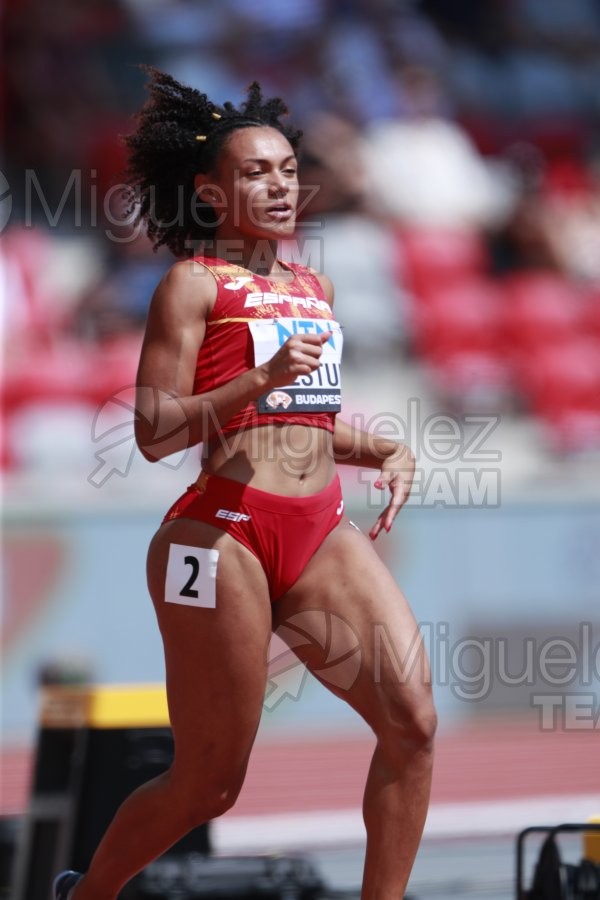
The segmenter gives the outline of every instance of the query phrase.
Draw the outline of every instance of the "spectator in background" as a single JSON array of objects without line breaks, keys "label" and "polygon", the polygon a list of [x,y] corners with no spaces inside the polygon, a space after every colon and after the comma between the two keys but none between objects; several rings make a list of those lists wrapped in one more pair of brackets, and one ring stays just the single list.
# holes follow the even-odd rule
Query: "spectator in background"
[{"label": "spectator in background", "polygon": [[552,223],[545,205],[543,187],[546,164],[542,153],[534,146],[526,142],[518,142],[505,150],[505,158],[510,168],[515,185],[516,201],[509,217],[496,228],[489,229],[488,236],[492,275],[504,275],[517,270],[544,270],[557,271],[560,265],[551,239]]},{"label": "spectator in background", "polygon": [[381,216],[368,191],[364,143],[359,131],[347,121],[330,114],[322,113],[310,119],[305,128],[301,171],[302,220],[299,225],[297,244],[310,256],[310,264],[324,271],[337,285],[336,310],[344,324],[344,351],[355,365],[371,365],[373,353],[379,358],[398,355],[405,337],[403,295],[396,278],[394,245],[388,222]]},{"label": "spectator in background", "polygon": [[149,301],[155,286],[171,263],[165,251],[154,253],[152,247],[145,234],[137,229],[128,240],[114,241],[110,243],[111,254],[102,276],[81,299],[77,312],[77,329],[89,339],[100,341],[133,332],[141,332],[146,319]]},{"label": "spectator in background", "polygon": [[575,159],[565,160],[549,168],[545,190],[545,198],[547,217],[553,224],[549,234],[549,241],[558,264],[564,273],[569,277],[600,288],[600,158],[585,165]]},{"label": "spectator in background", "polygon": [[443,115],[443,95],[438,78],[433,71],[408,65],[398,71],[398,89],[402,94],[406,115],[404,119],[389,119],[375,122],[366,130],[365,163],[369,184],[375,200],[391,217],[399,222],[437,227],[464,228],[480,228],[488,226],[506,216],[512,202],[510,182],[506,175],[481,157],[472,141],[460,125]]},{"label": "spectator in background", "polygon": [[595,174],[594,166],[578,159],[575,153],[550,161],[532,144],[521,142],[508,148],[505,155],[511,166],[515,177],[518,198],[511,215],[501,228],[489,234],[493,273],[502,274],[516,270],[544,270],[554,272],[585,284],[600,284],[600,178]]},{"label": "spectator in background", "polygon": [[[33,0],[12,4],[6,18],[6,56],[3,66],[6,76],[7,107],[6,140],[9,181],[17,186],[23,183],[22,173],[25,168],[34,170],[48,204],[53,210],[58,207],[72,173],[80,170],[85,159],[90,134],[97,130],[99,123],[127,103],[127,77],[117,85],[112,75],[111,64],[123,49],[123,39],[127,32],[128,20],[120,3],[115,0],[78,3],[74,0],[62,0],[49,6]],[[15,190],[15,204],[24,204],[24,198]],[[72,192],[66,199],[71,205],[75,198]],[[122,65],[123,75],[130,74]]]}]

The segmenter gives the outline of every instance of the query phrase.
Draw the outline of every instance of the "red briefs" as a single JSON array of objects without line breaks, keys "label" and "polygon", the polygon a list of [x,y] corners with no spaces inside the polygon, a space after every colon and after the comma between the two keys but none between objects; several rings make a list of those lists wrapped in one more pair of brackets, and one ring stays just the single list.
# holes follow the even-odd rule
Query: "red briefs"
[{"label": "red briefs", "polygon": [[279,599],[296,581],[311,558],[325,538],[341,521],[343,506],[340,482],[338,475],[323,491],[303,497],[290,497],[266,492],[228,478],[202,473],[197,483],[192,484],[167,512],[163,523],[178,518],[191,518],[216,526],[229,534],[256,556],[265,571],[272,601]]}]

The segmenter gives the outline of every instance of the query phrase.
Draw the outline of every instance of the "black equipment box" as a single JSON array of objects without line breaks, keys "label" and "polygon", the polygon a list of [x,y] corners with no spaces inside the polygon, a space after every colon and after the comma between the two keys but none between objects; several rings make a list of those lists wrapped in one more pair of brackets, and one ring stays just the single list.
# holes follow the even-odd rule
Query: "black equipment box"
[{"label": "black equipment box", "polygon": [[[597,820],[586,823],[567,823],[556,826],[533,826],[525,829],[517,836],[516,859],[516,900],[600,900],[600,824]],[[559,834],[582,833],[584,838],[582,859],[576,863],[565,862],[562,858],[557,839]],[[525,888],[525,846],[527,838],[534,833],[546,835],[539,852],[530,887]]]},{"label": "black equipment box", "polygon": [[319,873],[308,858],[300,855],[233,856],[208,856],[193,853],[175,858],[164,857],[151,864],[131,882],[122,893],[122,900],[213,900],[301,900],[320,900],[324,893],[325,885]]},{"label": "black equipment box", "polygon": [[[11,900],[49,900],[49,886],[57,873],[65,869],[86,870],[95,849],[119,805],[134,789],[167,769],[173,757],[173,741],[169,723],[165,692],[162,686],[111,686],[88,687],[56,686],[43,688],[40,722],[29,807],[19,837],[13,874]],[[209,823],[191,831],[168,851],[169,858],[191,852],[210,853]]]}]

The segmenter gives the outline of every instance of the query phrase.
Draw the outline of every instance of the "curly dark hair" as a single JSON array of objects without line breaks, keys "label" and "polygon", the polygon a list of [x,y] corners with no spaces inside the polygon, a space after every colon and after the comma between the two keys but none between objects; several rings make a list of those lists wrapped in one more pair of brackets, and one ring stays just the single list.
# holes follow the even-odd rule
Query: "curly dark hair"
[{"label": "curly dark hair", "polygon": [[155,250],[164,244],[178,257],[193,255],[194,247],[213,239],[217,219],[212,207],[197,198],[194,185],[194,175],[213,171],[220,151],[230,134],[236,129],[254,126],[268,126],[276,129],[286,137],[296,153],[302,132],[289,125],[282,124],[279,119],[289,112],[281,98],[263,99],[259,82],[253,82],[248,89],[246,101],[238,108],[228,101],[219,106],[210,101],[206,94],[181,84],[169,75],[149,66],[141,66],[150,78],[148,85],[150,96],[138,114],[136,130],[123,138],[129,153],[125,178],[127,182],[128,215],[136,214],[136,222],[144,221]]}]

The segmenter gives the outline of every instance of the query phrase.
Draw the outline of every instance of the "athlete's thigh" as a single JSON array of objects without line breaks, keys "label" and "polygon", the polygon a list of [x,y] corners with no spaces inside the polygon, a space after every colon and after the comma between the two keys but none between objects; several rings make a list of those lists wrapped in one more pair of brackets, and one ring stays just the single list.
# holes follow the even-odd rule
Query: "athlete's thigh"
[{"label": "athlete's thigh", "polygon": [[273,625],[275,632],[287,642],[317,678],[332,691],[346,700],[377,730],[379,717],[408,714],[413,718],[420,707],[425,715],[431,693],[429,665],[417,623],[407,601],[387,568],[377,554],[370,540],[344,519],[327,537],[292,588],[273,605]]},{"label": "athlete's thigh", "polygon": [[[224,532],[207,524],[188,519],[177,519],[162,526],[152,540],[148,554],[148,583],[164,644],[169,711],[179,760],[183,755],[205,753],[209,747],[225,768],[241,764],[249,752],[260,718],[266,681],[268,649],[271,630],[271,608],[265,575],[259,562],[249,551]],[[201,573],[206,562],[203,550],[218,550],[213,598],[210,578],[203,579]],[[169,563],[169,596],[165,595],[169,555],[184,560],[174,570]],[[176,592],[183,588],[181,603]]]}]

